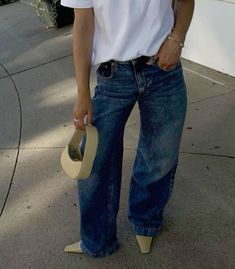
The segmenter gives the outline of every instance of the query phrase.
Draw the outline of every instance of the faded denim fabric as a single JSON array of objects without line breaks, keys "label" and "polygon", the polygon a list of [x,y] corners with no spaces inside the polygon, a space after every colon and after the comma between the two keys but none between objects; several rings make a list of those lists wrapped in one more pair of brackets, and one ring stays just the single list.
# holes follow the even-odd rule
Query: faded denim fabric
[{"label": "faded denim fabric", "polygon": [[[149,57],[143,56],[136,59],[124,62],[119,62],[112,60],[101,64],[96,71],[97,83],[92,101],[93,107],[93,124],[99,132],[99,142],[96,156],[90,177],[84,180],[78,180],[78,195],[80,210],[80,225],[81,247],[85,254],[96,257],[101,257],[113,254],[119,247],[116,222],[119,206],[122,169],[124,127],[135,103],[138,102],[140,114],[140,131],[129,191],[129,199],[128,218],[132,225],[135,234],[149,236],[155,236],[159,235],[163,219],[164,208],[169,200],[172,192],[178,161],[179,150],[187,105],[187,93],[180,60],[176,65],[174,69],[169,71],[162,70],[155,61],[151,66],[146,64]],[[84,134],[80,147],[83,154],[86,139]]]}]

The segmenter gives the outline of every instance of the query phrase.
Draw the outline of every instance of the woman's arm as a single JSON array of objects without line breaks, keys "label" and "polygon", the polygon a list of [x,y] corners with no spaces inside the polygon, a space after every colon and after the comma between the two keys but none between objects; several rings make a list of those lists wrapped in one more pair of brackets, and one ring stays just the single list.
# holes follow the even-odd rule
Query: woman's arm
[{"label": "woman's arm", "polygon": [[172,0],[172,6],[174,10],[175,18],[174,29],[173,27],[171,35],[172,39],[171,40],[167,40],[163,43],[156,56],[159,60],[159,64],[162,69],[167,69],[175,65],[179,59],[181,55],[182,50],[182,46],[179,44],[184,42],[193,14],[194,8],[194,0]]},{"label": "woman's arm", "polygon": [[172,32],[172,34],[182,42],[184,42],[189,27],[192,19],[194,8],[194,0],[176,0],[175,3],[174,7],[175,21],[174,28]]},{"label": "woman's arm", "polygon": [[75,72],[77,84],[78,95],[73,109],[75,122],[74,123],[75,127],[80,129],[85,130],[84,122],[84,118],[87,114],[87,122],[92,124],[92,109],[90,91],[90,76],[92,53],[93,47],[94,25],[94,17],[93,8],[88,8],[76,9],[75,7],[74,12],[73,37],[73,55]]}]

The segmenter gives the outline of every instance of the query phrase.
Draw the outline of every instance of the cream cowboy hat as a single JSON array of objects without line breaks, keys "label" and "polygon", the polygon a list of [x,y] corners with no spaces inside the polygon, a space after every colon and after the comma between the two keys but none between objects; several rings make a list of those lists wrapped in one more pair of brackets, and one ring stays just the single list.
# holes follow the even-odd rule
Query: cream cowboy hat
[{"label": "cream cowboy hat", "polygon": [[[96,127],[86,125],[85,131],[76,128],[76,130],[69,143],[62,152],[61,157],[61,165],[63,169],[68,176],[73,179],[85,179],[90,176],[93,164],[96,154],[98,143],[98,132]],[[79,142],[80,144],[82,137],[85,132],[86,134],[86,140],[84,152],[83,157],[80,150]]]}]

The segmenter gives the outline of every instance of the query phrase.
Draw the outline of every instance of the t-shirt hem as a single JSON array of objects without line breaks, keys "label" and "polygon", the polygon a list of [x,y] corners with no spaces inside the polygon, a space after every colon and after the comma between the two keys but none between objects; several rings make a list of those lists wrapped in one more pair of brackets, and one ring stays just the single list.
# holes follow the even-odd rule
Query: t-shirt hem
[{"label": "t-shirt hem", "polygon": [[94,6],[90,3],[89,3],[81,1],[79,2],[80,1],[75,1],[61,0],[60,4],[63,6],[73,8],[91,8]]}]

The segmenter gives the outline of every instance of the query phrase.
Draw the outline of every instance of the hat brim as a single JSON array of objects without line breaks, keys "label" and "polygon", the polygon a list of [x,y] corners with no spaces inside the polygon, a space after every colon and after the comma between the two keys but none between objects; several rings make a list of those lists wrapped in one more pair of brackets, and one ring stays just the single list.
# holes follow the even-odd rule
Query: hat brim
[{"label": "hat brim", "polygon": [[[78,129],[77,128],[69,143],[62,152],[61,157],[61,165],[63,169],[68,176],[73,179],[85,179],[89,177],[91,173],[93,165],[96,155],[98,144],[98,132],[95,126],[86,126],[85,131]],[[86,140],[84,152],[83,156],[82,156],[79,145],[81,141],[82,137],[86,131]]]}]

